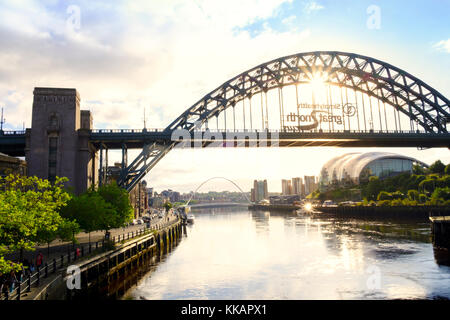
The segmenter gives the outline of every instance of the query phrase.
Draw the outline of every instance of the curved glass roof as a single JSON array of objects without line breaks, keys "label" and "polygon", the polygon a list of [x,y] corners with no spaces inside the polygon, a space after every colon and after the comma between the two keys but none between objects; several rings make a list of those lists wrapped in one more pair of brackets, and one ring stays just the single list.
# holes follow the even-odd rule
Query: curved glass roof
[{"label": "curved glass roof", "polygon": [[353,180],[358,180],[361,172],[367,165],[373,161],[380,159],[402,159],[409,160],[420,163],[425,166],[427,165],[413,158],[393,153],[385,152],[369,152],[367,153],[349,153],[335,157],[326,162],[324,166],[322,167],[320,181],[326,184],[334,180],[341,181],[349,178]]}]

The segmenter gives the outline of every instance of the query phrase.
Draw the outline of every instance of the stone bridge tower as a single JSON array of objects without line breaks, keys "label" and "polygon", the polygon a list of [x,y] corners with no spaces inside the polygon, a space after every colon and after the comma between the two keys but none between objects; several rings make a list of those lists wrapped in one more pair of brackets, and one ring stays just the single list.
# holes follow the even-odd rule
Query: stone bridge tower
[{"label": "stone bridge tower", "polygon": [[67,186],[77,194],[81,193],[97,182],[96,174],[98,167],[97,151],[89,142],[89,134],[94,122],[90,111],[80,110],[80,97],[76,89],[56,88],[35,88],[32,112],[32,129],[27,131],[26,148],[26,158],[28,165],[28,172],[30,176],[35,175],[40,178],[54,180],[56,176],[69,178]]}]

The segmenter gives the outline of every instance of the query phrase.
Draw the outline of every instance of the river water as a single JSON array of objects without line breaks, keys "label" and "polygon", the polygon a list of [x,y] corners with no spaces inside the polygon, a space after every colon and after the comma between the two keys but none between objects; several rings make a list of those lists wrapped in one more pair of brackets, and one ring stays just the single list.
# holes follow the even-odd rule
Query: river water
[{"label": "river water", "polygon": [[137,284],[125,293],[124,299],[425,299],[450,298],[450,267],[437,265],[434,258],[429,222],[411,221],[370,221],[342,219],[327,217],[296,216],[292,214],[256,211],[249,211],[245,208],[194,210],[195,223],[187,227],[187,232],[176,247],[156,264],[152,270],[143,276]]}]

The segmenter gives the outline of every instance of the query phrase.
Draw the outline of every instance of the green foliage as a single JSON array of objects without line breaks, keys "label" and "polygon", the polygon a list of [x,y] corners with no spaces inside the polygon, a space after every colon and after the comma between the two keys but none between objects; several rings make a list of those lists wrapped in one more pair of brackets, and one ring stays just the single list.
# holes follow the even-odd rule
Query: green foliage
[{"label": "green foliage", "polygon": [[401,206],[403,205],[403,201],[400,199],[393,199],[395,200],[391,200],[391,206]]},{"label": "green foliage", "polygon": [[420,165],[416,164],[415,166],[414,164],[412,170],[413,174],[419,175],[422,175],[426,174],[426,169],[424,168]]},{"label": "green foliage", "polygon": [[381,200],[377,202],[377,206],[390,206],[391,204],[391,200]]},{"label": "green foliage", "polygon": [[430,165],[429,170],[432,173],[436,173],[441,175],[445,173],[445,171],[446,167],[439,159],[432,164]]},{"label": "green foliage", "polygon": [[124,189],[120,187],[114,182],[113,183],[99,187],[97,191],[100,196],[108,203],[112,205],[112,211],[106,210],[105,209],[103,217],[99,217],[100,223],[103,227],[101,229],[106,231],[112,228],[117,228],[123,226],[134,218],[133,212],[133,208],[131,205],[128,192]]},{"label": "green foliage", "polygon": [[392,194],[389,193],[385,191],[382,191],[378,194],[377,199],[379,201],[391,200],[393,199]]},{"label": "green foliage", "polygon": [[177,201],[179,202],[174,202],[173,205],[173,207],[177,207],[182,206],[186,204],[186,201]]},{"label": "green foliage", "polygon": [[168,201],[164,203],[164,207],[167,213],[173,206],[172,203]]},{"label": "green foliage", "polygon": [[80,225],[74,219],[73,221],[66,219],[64,219],[62,223],[60,225],[58,229],[58,238],[62,240],[63,241],[68,241],[76,243],[77,241],[75,237],[80,231]]},{"label": "green foliage", "polygon": [[66,207],[61,212],[62,216],[71,220],[76,220],[82,230],[89,233],[94,231],[101,230],[107,231],[113,228],[121,227],[134,218],[133,213],[133,209],[130,202],[128,192],[124,189],[119,187],[116,183],[101,186],[96,190],[92,188],[79,196],[73,197]]},{"label": "green foliage", "polygon": [[416,190],[408,190],[407,194],[409,199],[412,200],[418,201],[419,199],[419,192]]},{"label": "green foliage", "polygon": [[404,197],[405,197],[403,193],[399,191],[396,191],[392,193],[392,197],[394,200],[398,199],[402,200],[400,199],[404,199]]},{"label": "green foliage", "polygon": [[4,255],[15,251],[32,250],[36,243],[47,242],[58,237],[58,232],[65,222],[59,213],[60,209],[65,206],[70,199],[70,195],[64,190],[64,184],[68,179],[57,177],[54,183],[34,177],[28,177],[16,175],[10,175],[0,179],[0,273],[19,268],[20,264],[13,263],[4,259]]},{"label": "green foliage", "polygon": [[91,189],[79,196],[73,197],[66,207],[62,210],[61,215],[66,218],[76,220],[82,230],[88,233],[99,230],[103,230],[100,221],[102,219],[109,216],[113,210],[112,205],[104,200],[97,191]]},{"label": "green foliage", "polygon": [[425,194],[421,193],[420,195],[419,193],[419,203],[424,204],[425,204],[428,199],[428,198]]},{"label": "green foliage", "polygon": [[447,164],[446,168],[445,166],[445,171],[444,171],[446,175],[450,175],[450,164]]},{"label": "green foliage", "polygon": [[380,192],[381,192],[383,187],[382,183],[377,176],[371,176],[367,185],[364,192],[366,196],[369,200],[375,200]]},{"label": "green foliage", "polygon": [[436,188],[432,194],[431,197],[431,199],[441,199],[445,201],[448,200],[450,200],[450,187],[447,187],[443,188]]},{"label": "green foliage", "polygon": [[436,186],[436,182],[435,179],[431,178],[427,178],[419,183],[419,189],[423,191],[424,192],[429,192],[429,193],[433,192]]}]

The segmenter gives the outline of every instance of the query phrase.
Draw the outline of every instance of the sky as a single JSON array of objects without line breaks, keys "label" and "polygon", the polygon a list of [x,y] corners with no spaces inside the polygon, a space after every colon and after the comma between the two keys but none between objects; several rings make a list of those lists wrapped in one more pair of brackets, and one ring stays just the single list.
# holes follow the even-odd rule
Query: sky
[{"label": "sky", "polygon": [[[450,70],[450,1],[361,0],[357,1],[341,0],[245,0],[215,1],[211,0],[115,1],[0,0],[0,107],[4,107],[7,129],[20,129],[31,126],[32,91],[34,87],[58,87],[77,88],[81,97],[81,108],[93,112],[94,128],[142,128],[145,108],[148,128],[163,128],[203,96],[234,76],[261,63],[286,55],[310,51],[325,50],[352,52],[376,58],[394,65],[421,79],[446,96],[450,98],[450,78],[445,70]],[[250,190],[254,179],[268,179],[269,192],[281,192],[281,179],[307,175],[318,175],[323,164],[332,157],[349,152],[375,152],[375,148],[310,148],[173,150],[156,165],[144,179],[158,191],[169,188],[183,192],[193,190],[208,178],[219,176],[234,180],[243,190]],[[449,149],[376,148],[376,151],[389,151],[417,158],[427,163],[440,159],[446,163],[450,162]],[[232,184],[224,180],[213,180],[198,191],[236,190]],[[110,157],[118,161],[119,153],[112,152]],[[131,159],[138,151],[128,153]]]}]

